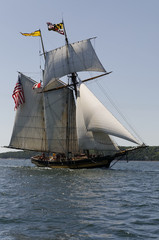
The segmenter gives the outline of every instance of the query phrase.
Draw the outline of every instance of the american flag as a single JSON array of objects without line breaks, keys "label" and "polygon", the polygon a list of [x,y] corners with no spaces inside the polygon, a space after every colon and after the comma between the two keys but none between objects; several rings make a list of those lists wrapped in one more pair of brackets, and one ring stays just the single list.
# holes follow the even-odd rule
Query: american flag
[{"label": "american flag", "polygon": [[25,102],[24,93],[21,82],[20,77],[18,77],[18,80],[14,89],[12,96],[14,100],[15,104],[15,108],[13,109],[17,110],[18,107]]}]

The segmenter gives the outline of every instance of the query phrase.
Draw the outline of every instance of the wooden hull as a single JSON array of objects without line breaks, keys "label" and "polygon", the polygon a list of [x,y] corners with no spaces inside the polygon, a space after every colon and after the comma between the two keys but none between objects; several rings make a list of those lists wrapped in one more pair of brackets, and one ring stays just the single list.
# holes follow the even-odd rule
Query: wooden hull
[{"label": "wooden hull", "polygon": [[141,146],[132,148],[122,151],[119,152],[113,155],[102,156],[88,157],[77,157],[76,159],[72,160],[63,159],[59,160],[55,160],[51,158],[47,157],[37,156],[32,157],[31,160],[32,163],[39,167],[59,168],[81,169],[84,168],[100,168],[104,167],[105,168],[109,168],[112,161],[116,159],[120,159],[126,155],[130,152],[135,151],[139,149],[147,147],[144,145]]},{"label": "wooden hull", "polygon": [[103,168],[108,168],[110,167],[110,163],[114,160],[114,157],[109,156],[101,157],[88,158],[84,159],[68,160],[59,161],[46,159],[40,159],[39,156],[36,156],[31,158],[31,162],[37,166],[40,167],[58,168],[67,168],[74,169],[91,168],[100,168],[105,167]]}]

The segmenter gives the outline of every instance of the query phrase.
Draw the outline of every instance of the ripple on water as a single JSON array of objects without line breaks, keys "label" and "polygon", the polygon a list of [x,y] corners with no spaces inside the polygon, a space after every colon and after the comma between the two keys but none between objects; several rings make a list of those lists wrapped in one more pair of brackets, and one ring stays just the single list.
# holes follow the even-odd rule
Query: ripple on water
[{"label": "ripple on water", "polygon": [[4,160],[0,162],[0,231],[0,239],[14,240],[37,239],[41,240],[50,239],[61,239],[68,240],[81,239],[85,240],[90,239],[98,240],[113,239],[157,239],[159,234],[158,226],[159,222],[158,211],[159,204],[158,203],[159,191],[158,187],[159,177],[159,163],[144,163],[144,170],[143,163],[136,162],[128,164],[120,163],[114,167],[114,170],[95,169],[91,170],[58,170],[39,168],[34,167],[31,163],[24,160],[20,160],[13,162]]}]

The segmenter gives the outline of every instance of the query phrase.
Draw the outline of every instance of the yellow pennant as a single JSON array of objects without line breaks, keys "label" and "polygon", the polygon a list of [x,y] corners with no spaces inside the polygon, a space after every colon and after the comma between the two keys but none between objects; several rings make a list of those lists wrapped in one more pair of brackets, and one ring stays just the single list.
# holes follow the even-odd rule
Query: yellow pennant
[{"label": "yellow pennant", "polygon": [[40,30],[37,30],[37,31],[30,33],[20,33],[24,36],[41,36],[41,34]]}]

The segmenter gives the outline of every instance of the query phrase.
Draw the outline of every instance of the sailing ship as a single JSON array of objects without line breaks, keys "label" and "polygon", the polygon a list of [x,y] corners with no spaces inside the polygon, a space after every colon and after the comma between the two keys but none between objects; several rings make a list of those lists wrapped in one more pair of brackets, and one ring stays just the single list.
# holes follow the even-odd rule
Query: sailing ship
[{"label": "sailing ship", "polygon": [[[51,29],[55,31],[62,29],[64,31],[60,33],[65,35],[65,45],[61,47],[48,52],[44,51],[45,63],[43,78],[43,84],[39,87],[37,82],[22,73],[19,73],[19,79],[25,99],[17,107],[15,121],[9,147],[19,149],[37,151],[42,153],[31,158],[31,162],[39,167],[62,168],[78,169],[83,168],[93,168],[102,167],[109,168],[113,160],[121,158],[130,152],[145,146],[133,136],[112,114],[98,99],[89,89],[86,85],[85,82],[111,73],[106,71],[99,59],[94,49],[90,39],[84,40],[69,44],[63,22],[61,25],[53,25],[58,29]],[[138,145],[127,150],[121,151],[113,139],[113,137],[122,138]],[[93,72],[99,72],[100,75],[82,81],[79,77],[80,72],[86,71]],[[60,79],[64,76],[67,76],[68,82],[66,83]]]}]

